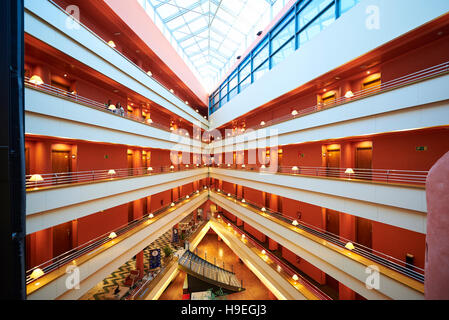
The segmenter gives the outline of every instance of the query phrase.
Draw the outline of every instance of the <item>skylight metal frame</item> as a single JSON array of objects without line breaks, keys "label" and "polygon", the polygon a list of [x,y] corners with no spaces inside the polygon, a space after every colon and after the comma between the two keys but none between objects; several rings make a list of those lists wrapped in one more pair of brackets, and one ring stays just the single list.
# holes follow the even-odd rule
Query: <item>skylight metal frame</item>
[{"label": "skylight metal frame", "polygon": [[[138,0],[151,6],[153,10],[170,34],[183,54],[188,60],[188,65],[193,68],[200,77],[199,81],[207,79],[209,85],[214,85],[227,70],[233,62],[233,58],[248,45],[248,33],[253,32],[255,27],[268,12],[272,12],[272,7],[277,1],[281,1],[285,4],[286,0],[192,0],[188,1],[180,0]],[[194,50],[195,46],[199,50]]]}]

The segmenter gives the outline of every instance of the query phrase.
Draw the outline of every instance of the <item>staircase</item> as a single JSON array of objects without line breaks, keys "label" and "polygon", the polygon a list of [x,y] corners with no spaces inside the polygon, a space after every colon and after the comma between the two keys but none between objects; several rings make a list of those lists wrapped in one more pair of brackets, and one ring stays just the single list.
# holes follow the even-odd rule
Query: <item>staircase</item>
[{"label": "staircase", "polygon": [[178,269],[179,269],[196,278],[221,288],[235,292],[239,292],[245,290],[241,285],[241,282],[237,278],[234,273],[214,265],[196,255],[187,249],[178,261]]}]

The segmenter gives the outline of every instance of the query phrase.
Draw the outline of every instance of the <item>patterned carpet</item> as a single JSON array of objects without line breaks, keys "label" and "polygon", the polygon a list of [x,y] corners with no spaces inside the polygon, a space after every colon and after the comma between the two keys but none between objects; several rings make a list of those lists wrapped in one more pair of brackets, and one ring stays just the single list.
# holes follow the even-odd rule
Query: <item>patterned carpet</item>
[{"label": "patterned carpet", "polygon": [[[118,285],[124,287],[124,282],[130,271],[135,269],[135,257],[123,265],[98,284],[93,288],[86,293],[80,300],[106,300],[107,296],[111,295]],[[175,251],[179,249],[171,243],[172,237],[172,231],[170,230],[163,235],[146,248],[144,250],[144,264],[145,272],[148,273],[149,269],[149,258],[150,250],[158,248],[164,248],[167,244]]]}]

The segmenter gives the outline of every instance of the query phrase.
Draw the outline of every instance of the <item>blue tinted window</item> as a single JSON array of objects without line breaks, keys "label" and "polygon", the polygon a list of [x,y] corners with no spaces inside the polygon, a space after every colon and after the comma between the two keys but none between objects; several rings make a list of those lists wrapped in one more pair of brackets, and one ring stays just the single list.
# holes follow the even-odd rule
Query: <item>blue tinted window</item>
[{"label": "blue tinted window", "polygon": [[360,0],[340,0],[341,6],[340,10],[340,14],[343,14],[356,5]]},{"label": "blue tinted window", "polygon": [[267,44],[265,47],[261,49],[253,59],[253,69],[255,69],[268,58],[269,54],[269,47]]},{"label": "blue tinted window", "polygon": [[328,5],[334,2],[334,0],[314,0],[308,4],[303,11],[301,11],[298,17],[298,30],[300,30],[301,29],[315,18],[316,18],[318,14],[324,10]]},{"label": "blue tinted window", "polygon": [[333,5],[331,8],[330,8],[323,14],[305,29],[300,33],[299,38],[299,44],[300,46],[313,38],[335,21],[335,10]]},{"label": "blue tinted window", "polygon": [[255,72],[254,70],[254,81],[258,80],[259,79],[267,72],[269,68],[269,64],[267,60],[266,62],[259,67]]},{"label": "blue tinted window", "polygon": [[238,83],[238,78],[236,74],[229,82],[229,91],[230,91],[236,87]]},{"label": "blue tinted window", "polygon": [[248,87],[251,83],[251,76],[249,76],[243,80],[240,84],[240,92],[241,92]]},{"label": "blue tinted window", "polygon": [[295,34],[295,21],[293,18],[280,32],[273,37],[272,42],[272,52],[274,52],[278,49]]},{"label": "blue tinted window", "polygon": [[251,70],[251,64],[249,61],[240,71],[240,81],[242,81],[244,79],[250,74]]},{"label": "blue tinted window", "polygon": [[230,100],[235,96],[237,95],[238,91],[237,89],[239,88],[236,87],[234,88],[231,90],[230,89],[229,96],[229,100]]},{"label": "blue tinted window", "polygon": [[282,61],[290,55],[295,51],[295,42],[293,37],[284,47],[283,47],[277,52],[273,55],[272,60],[272,67],[276,66],[276,65]]}]

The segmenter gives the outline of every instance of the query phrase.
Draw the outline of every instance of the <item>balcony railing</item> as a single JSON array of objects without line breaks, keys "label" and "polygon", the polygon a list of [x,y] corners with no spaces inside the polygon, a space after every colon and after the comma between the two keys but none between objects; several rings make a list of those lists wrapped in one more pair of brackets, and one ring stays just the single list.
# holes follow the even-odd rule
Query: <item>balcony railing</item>
[{"label": "balcony railing", "polygon": [[272,168],[269,164],[265,165],[255,165],[221,164],[216,164],[212,167],[227,169],[250,171],[258,172],[267,174],[274,173],[279,173],[293,175],[298,175],[337,178],[344,179],[348,181],[369,181],[385,183],[404,184],[421,186],[425,185],[428,173],[428,171],[405,170],[387,169],[370,169],[323,167],[289,166],[279,166]]},{"label": "balcony railing", "polygon": [[[326,104],[320,103],[312,107],[302,108],[299,106],[290,113],[270,120],[265,120],[258,124],[248,127],[243,131],[239,129],[233,130],[229,132],[230,136],[237,136],[245,134],[250,129],[255,130],[264,128],[320,111],[369,97],[378,94],[393,90],[409,85],[424,81],[433,78],[444,75],[449,73],[449,62],[446,62],[412,73],[380,84],[369,88],[354,92],[349,96],[343,96],[336,99],[331,103]],[[228,138],[229,136],[223,137]]]},{"label": "balcony railing", "polygon": [[[94,36],[102,42],[109,48],[113,50],[128,62],[138,69],[148,77],[150,78],[157,83],[166,90],[167,90],[167,94],[169,94],[176,98],[180,102],[185,106],[185,102],[179,97],[170,91],[170,89],[165,85],[148,73],[148,71],[144,70],[135,63],[123,53],[118,50],[115,48],[110,46],[107,41],[102,38],[84,24],[80,21],[76,20],[77,23]],[[51,3],[56,7],[63,13],[67,15],[67,17],[71,19],[75,19],[73,15],[71,15],[57,4],[53,1],[49,0],[50,4]]]},{"label": "balcony railing", "polygon": [[[142,299],[145,294],[148,294],[147,290],[152,283],[157,280],[157,277],[162,274],[167,270],[167,266],[175,259],[175,255],[170,256],[170,260],[165,263],[161,268],[158,273],[155,277],[151,277],[146,280],[141,279],[128,294],[125,299],[128,300],[135,300]],[[188,241],[195,237],[200,230],[206,225],[206,221],[197,221],[187,232],[185,235],[185,240],[183,241]],[[161,250],[164,248],[160,248]]]},{"label": "balcony railing", "polygon": [[177,205],[186,200],[193,200],[194,197],[202,193],[199,189],[189,195],[182,197],[163,207],[147,214],[140,218],[121,226],[83,244],[45,262],[39,265],[34,267],[26,272],[26,284],[28,285],[39,278],[35,279],[32,275],[35,270],[40,270],[45,275],[61,269],[61,268],[70,264],[75,260],[79,258],[93,253],[109,242],[114,241],[115,238],[125,234],[149,221],[151,222],[157,220],[158,216],[168,211],[168,210],[176,208]]},{"label": "balcony railing", "polygon": [[[278,220],[285,222],[294,227],[305,231],[310,234],[314,235],[345,250],[355,253],[372,261],[422,283],[424,282],[424,269],[418,267],[376,250],[357,243],[352,240],[347,239],[339,235],[334,234],[302,221],[293,219],[281,213],[259,205],[231,194],[227,194],[221,190],[220,191],[214,190],[217,194],[230,198],[240,205],[246,205],[260,212],[261,215],[265,214]],[[354,249],[348,249],[347,246],[349,243],[353,245]]]},{"label": "balcony railing", "polygon": [[[165,131],[182,136],[182,137],[186,137],[186,131],[177,129],[173,130],[170,126],[166,126],[162,124],[150,121],[147,119],[142,118],[126,112],[126,111],[122,114],[120,114],[118,109],[114,111],[109,110],[107,105],[99,102],[79,95],[75,93],[69,92],[45,83],[41,84],[36,84],[30,81],[30,78],[26,77],[24,81],[26,87],[30,88],[46,93],[71,101],[77,103],[99,110],[105,111],[115,115],[121,117],[136,121],[143,124]],[[195,133],[193,139],[198,140],[201,138]],[[189,137],[190,139],[190,132]]]},{"label": "balcony railing", "polygon": [[[323,300],[333,300],[308,280],[295,271],[275,255],[258,243],[253,237],[234,225],[234,223],[222,215],[220,215],[219,221],[225,226],[232,228],[234,232],[236,232],[241,240],[245,242],[246,239],[254,248],[261,253],[261,256],[266,256],[278,266],[279,266],[284,273],[290,278],[287,280],[293,284],[297,282],[305,287],[315,295],[318,299]],[[242,238],[242,235],[246,236],[244,241]],[[280,272],[278,268],[278,272]],[[295,274],[296,276],[294,280]]]},{"label": "balcony railing", "polygon": [[155,167],[115,169],[97,170],[74,172],[41,174],[26,175],[26,188],[30,190],[47,187],[58,186],[77,183],[85,183],[97,181],[109,181],[121,178],[126,178],[143,176],[147,176],[165,173],[169,173],[197,169],[204,166],[192,164],[190,165],[154,166]]}]

